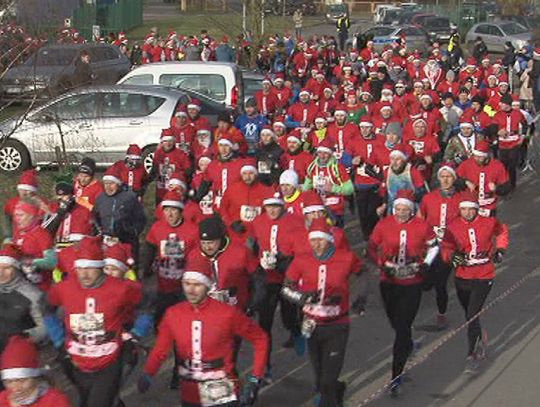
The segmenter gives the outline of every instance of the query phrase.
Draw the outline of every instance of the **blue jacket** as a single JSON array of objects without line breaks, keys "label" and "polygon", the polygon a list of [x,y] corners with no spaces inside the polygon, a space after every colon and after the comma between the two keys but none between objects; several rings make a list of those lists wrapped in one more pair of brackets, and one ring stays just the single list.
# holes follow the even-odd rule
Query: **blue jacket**
[{"label": "blue jacket", "polygon": [[243,134],[248,145],[248,154],[254,154],[257,148],[260,138],[260,133],[263,128],[268,124],[268,120],[263,115],[257,114],[251,118],[245,113],[236,118],[235,127],[239,129]]}]

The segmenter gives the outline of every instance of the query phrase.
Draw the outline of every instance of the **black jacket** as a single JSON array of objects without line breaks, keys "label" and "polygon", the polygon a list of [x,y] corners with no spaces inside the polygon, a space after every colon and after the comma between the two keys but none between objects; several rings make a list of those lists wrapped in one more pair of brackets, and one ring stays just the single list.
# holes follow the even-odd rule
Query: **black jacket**
[{"label": "black jacket", "polygon": [[34,342],[40,342],[46,338],[46,330],[43,321],[44,296],[42,292],[18,274],[10,283],[0,284],[0,308],[2,311],[0,314],[0,351],[4,348],[10,336],[16,334],[25,334],[31,337]]},{"label": "black jacket", "polygon": [[261,145],[256,154],[257,163],[259,174],[259,181],[264,184],[267,185],[277,184],[279,182],[280,170],[280,158],[283,153],[282,149],[275,141],[266,145]]},{"label": "black jacket", "polygon": [[121,190],[111,197],[104,192],[99,195],[94,206],[93,211],[97,225],[103,235],[116,237],[122,242],[128,243],[136,241],[139,235],[144,229],[146,222],[146,218],[143,206],[137,197],[132,191]]}]

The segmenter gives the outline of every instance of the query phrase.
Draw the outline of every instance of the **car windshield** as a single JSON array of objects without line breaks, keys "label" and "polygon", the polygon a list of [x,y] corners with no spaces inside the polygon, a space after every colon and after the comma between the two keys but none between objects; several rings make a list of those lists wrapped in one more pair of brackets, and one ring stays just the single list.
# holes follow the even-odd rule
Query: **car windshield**
[{"label": "car windshield", "polygon": [[346,5],[342,4],[335,4],[329,6],[329,11],[333,13],[342,13],[346,12]]},{"label": "car windshield", "polygon": [[430,18],[425,21],[425,27],[438,28],[449,28],[450,26],[449,20],[445,18]]},{"label": "car windshield", "polygon": [[519,24],[514,22],[510,22],[510,23],[501,24],[500,27],[506,35],[513,35],[520,34],[528,32],[527,28]]},{"label": "car windshield", "polygon": [[42,48],[25,62],[25,65],[34,66],[66,66],[70,64],[75,58],[77,54],[78,50],[74,49],[48,48]]}]

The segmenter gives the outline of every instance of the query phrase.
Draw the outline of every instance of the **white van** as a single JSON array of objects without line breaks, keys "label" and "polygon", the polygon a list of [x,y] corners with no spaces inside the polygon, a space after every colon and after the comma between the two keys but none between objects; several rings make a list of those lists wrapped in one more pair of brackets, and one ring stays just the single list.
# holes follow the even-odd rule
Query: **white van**
[{"label": "white van", "polygon": [[159,85],[191,90],[201,93],[216,101],[221,102],[234,109],[243,107],[244,94],[242,73],[240,68],[235,63],[188,61],[171,61],[146,64],[136,68],[119,80],[118,84],[133,85]]}]

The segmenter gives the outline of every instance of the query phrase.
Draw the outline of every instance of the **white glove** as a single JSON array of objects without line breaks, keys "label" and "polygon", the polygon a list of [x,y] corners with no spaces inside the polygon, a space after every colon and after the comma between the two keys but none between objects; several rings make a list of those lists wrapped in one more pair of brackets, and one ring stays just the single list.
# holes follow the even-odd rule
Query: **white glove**
[{"label": "white glove", "polygon": [[277,259],[276,255],[268,251],[264,251],[260,260],[260,264],[263,269],[268,270],[272,270],[276,268],[277,263]]}]

